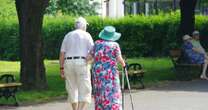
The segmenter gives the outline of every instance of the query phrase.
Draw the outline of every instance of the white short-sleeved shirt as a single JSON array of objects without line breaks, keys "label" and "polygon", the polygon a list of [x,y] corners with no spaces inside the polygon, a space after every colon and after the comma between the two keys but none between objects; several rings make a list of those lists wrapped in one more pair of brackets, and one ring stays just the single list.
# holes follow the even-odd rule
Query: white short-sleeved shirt
[{"label": "white short-sleeved shirt", "polygon": [[78,29],[73,31],[65,35],[64,39],[61,46],[61,52],[64,52],[65,53],[65,57],[81,56],[86,57],[89,52],[93,47],[94,43],[93,44],[93,40],[91,36],[88,32]]}]

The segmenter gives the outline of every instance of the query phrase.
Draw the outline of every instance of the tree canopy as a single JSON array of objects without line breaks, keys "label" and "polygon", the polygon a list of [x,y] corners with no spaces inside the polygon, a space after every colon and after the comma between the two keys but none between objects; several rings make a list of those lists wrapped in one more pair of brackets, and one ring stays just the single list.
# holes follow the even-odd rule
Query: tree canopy
[{"label": "tree canopy", "polygon": [[16,12],[14,0],[0,0],[0,16],[16,16],[17,15]]},{"label": "tree canopy", "polygon": [[77,16],[78,15],[86,16],[87,15],[97,15],[96,10],[97,7],[98,9],[99,3],[95,2],[90,3],[89,0],[50,0],[49,5],[49,7],[47,9],[47,13],[49,14],[53,14],[53,15],[58,13],[59,15],[59,13],[64,14]]}]

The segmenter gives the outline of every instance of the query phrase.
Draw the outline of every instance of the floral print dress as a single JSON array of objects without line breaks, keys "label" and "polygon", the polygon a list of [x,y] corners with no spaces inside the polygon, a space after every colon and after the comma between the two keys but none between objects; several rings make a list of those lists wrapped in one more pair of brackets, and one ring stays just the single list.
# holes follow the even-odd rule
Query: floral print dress
[{"label": "floral print dress", "polygon": [[95,100],[95,110],[122,110],[121,106],[122,102],[121,98],[122,98],[120,86],[119,73],[117,69],[116,57],[121,54],[120,48],[118,44],[118,43],[110,41],[101,40],[97,40],[95,43],[94,48],[92,53],[94,57],[95,63],[94,63],[92,71],[93,71],[92,77],[93,93]]},{"label": "floral print dress", "polygon": [[188,58],[190,63],[195,64],[203,64],[205,59],[205,58],[204,54],[195,52],[193,49],[193,46],[191,42],[185,42],[183,46],[183,49]]}]

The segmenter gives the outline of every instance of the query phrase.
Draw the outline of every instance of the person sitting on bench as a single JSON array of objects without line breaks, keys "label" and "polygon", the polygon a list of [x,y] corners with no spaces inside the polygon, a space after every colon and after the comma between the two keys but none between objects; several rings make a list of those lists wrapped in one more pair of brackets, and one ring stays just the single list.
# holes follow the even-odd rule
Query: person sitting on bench
[{"label": "person sitting on bench", "polygon": [[204,54],[206,59],[208,59],[208,56],[205,50],[201,44],[200,43],[200,35],[199,31],[194,31],[192,34],[192,41],[191,41],[193,46],[196,52],[197,51],[200,53]]},{"label": "person sitting on bench", "polygon": [[192,39],[189,35],[185,35],[184,37],[183,35],[183,40],[184,42],[183,46],[183,50],[185,54],[188,58],[189,59],[189,63],[196,64],[203,64],[203,70],[201,75],[200,76],[201,79],[205,79],[208,80],[208,76],[207,78],[206,73],[208,62],[208,60],[205,56],[205,54],[201,53],[195,48],[194,47],[192,43]]}]

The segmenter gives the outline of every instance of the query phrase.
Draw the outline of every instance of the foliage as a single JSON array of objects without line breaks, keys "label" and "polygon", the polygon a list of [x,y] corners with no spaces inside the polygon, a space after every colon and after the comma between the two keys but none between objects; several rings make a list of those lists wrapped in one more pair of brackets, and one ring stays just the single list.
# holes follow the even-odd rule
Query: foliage
[{"label": "foliage", "polygon": [[96,14],[95,10],[95,6],[89,4],[89,0],[78,0],[80,1],[74,0],[59,0],[58,3],[59,8],[63,13],[71,15],[94,15]]},{"label": "foliage", "polygon": [[1,52],[0,57],[0,59],[13,60],[18,60],[19,58],[19,40],[18,35],[19,37],[18,33],[19,34],[18,30],[17,17],[11,17],[3,18],[3,16],[0,20],[0,54]]},{"label": "foliage", "polygon": [[16,10],[14,0],[0,0],[0,17],[14,16],[18,15],[16,13]]},{"label": "foliage", "polygon": [[50,0],[49,2],[49,6],[47,7],[46,12],[48,14],[56,15],[58,11],[58,7],[57,2],[59,0]]},{"label": "foliage", "polygon": [[[121,19],[113,19],[105,18],[105,19],[93,16],[87,18],[89,25],[87,29],[92,36],[94,40],[98,39],[97,36],[104,26],[111,25],[115,26],[118,32],[122,33],[122,38],[118,41],[122,50],[122,53],[129,57],[134,57],[145,56],[143,57],[152,56],[167,56],[169,49],[176,47],[180,47],[179,43],[177,43],[179,37],[176,36],[179,24],[179,14],[172,13],[170,14],[164,14],[153,16],[127,16]],[[60,48],[61,43],[65,35],[66,34],[74,29],[74,17],[66,16],[62,16],[56,17],[46,16],[44,20],[43,32],[44,46],[44,50],[45,58],[52,59],[57,59],[59,54]],[[14,60],[18,60],[19,47],[18,30],[17,21],[15,17],[10,19],[0,19],[0,59]],[[208,18],[205,16],[196,16],[196,29],[199,30],[202,36],[202,45],[208,49],[208,38],[207,40],[208,32]]]},{"label": "foliage", "polygon": [[[97,17],[88,17],[88,20],[90,25],[88,26],[88,30],[91,34],[94,40],[96,40],[99,33],[105,25],[113,25],[117,28],[118,32],[119,32],[123,33],[121,39],[117,42],[119,42],[122,50],[122,53],[126,55],[127,56],[151,56],[164,55],[166,54],[169,47],[163,45],[168,45],[169,42],[173,42],[176,40],[170,40],[176,38],[177,26],[178,21],[178,16],[160,15],[162,16],[148,16],[150,17],[142,16],[128,16],[122,19],[117,20],[109,19],[104,19]],[[46,18],[47,23],[45,23],[45,27],[50,25],[50,28],[44,28],[46,29],[50,29],[51,33],[45,30],[44,32],[45,34],[49,34],[51,35],[46,35],[50,37],[51,38],[45,38],[46,40],[45,47],[47,48],[45,52],[46,56],[50,56],[50,57],[47,58],[57,58],[58,56],[59,50],[62,40],[64,36],[68,31],[73,30],[73,22],[69,22],[69,21],[73,21],[73,19],[69,17],[69,18],[64,17],[62,18],[58,17],[60,18],[53,18],[53,20],[48,20],[52,18]],[[55,52],[57,56],[51,56],[51,55]],[[57,36],[52,38],[50,36]],[[50,42],[46,42],[50,40]],[[168,28],[171,27],[170,29]]]},{"label": "foliage", "polygon": [[61,11],[61,14],[73,15],[77,16],[80,15],[78,16],[96,15],[97,13],[96,14],[96,9],[97,9],[99,4],[96,2],[92,2],[94,3],[90,4],[89,0],[78,0],[80,1],[76,0],[50,0],[49,7],[48,7],[46,12],[49,14],[55,15],[56,14],[60,14]]}]

